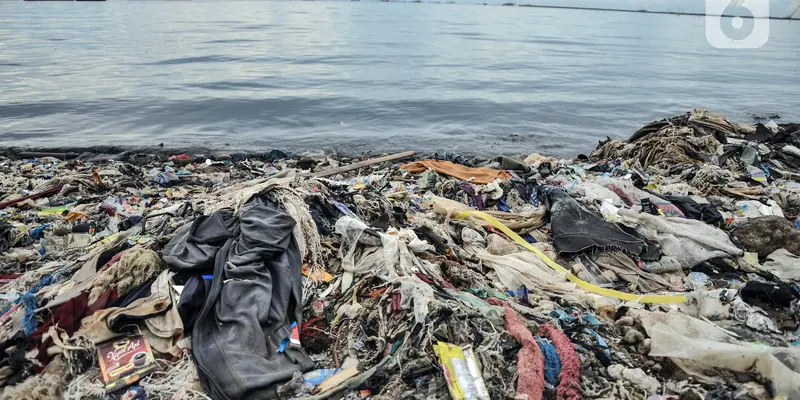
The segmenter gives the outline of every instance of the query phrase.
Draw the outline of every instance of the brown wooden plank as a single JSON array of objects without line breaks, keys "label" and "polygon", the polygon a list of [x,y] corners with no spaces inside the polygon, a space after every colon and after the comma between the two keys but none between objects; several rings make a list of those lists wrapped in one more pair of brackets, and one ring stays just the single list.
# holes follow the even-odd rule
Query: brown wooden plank
[{"label": "brown wooden plank", "polygon": [[416,151],[408,151],[391,155],[369,159],[344,166],[329,169],[312,173],[308,176],[317,177],[325,177],[347,172],[361,168],[389,161],[392,161],[412,156],[416,154]]}]

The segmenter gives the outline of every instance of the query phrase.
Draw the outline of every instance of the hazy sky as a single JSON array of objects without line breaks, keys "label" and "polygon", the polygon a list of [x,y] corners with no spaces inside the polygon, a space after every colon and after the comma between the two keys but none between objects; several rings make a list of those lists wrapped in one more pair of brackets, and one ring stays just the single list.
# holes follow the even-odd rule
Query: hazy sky
[{"label": "hazy sky", "polygon": [[[616,8],[625,9],[645,9],[653,11],[675,11],[701,13],[705,10],[704,0],[515,0],[508,0],[520,4],[524,4],[528,2],[533,4],[556,5],[587,7]],[[770,11],[772,16],[788,16],[792,11],[796,7],[800,4],[800,0],[749,0],[752,1],[768,1],[770,4]],[[798,17],[799,11],[794,17]]]}]

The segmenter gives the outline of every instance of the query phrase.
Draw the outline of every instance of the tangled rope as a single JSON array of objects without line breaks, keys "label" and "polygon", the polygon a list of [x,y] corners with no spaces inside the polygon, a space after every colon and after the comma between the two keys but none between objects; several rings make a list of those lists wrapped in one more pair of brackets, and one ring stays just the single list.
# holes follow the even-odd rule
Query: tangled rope
[{"label": "tangled rope", "polygon": [[285,212],[293,218],[296,222],[294,233],[296,239],[301,253],[305,259],[309,260],[312,265],[316,267],[322,267],[321,261],[323,258],[322,241],[308,206],[303,199],[296,192],[291,189],[276,187],[271,193],[274,199],[281,205]]},{"label": "tangled rope", "polygon": [[193,400],[197,399],[212,400],[202,392],[194,362],[188,354],[184,353],[183,357],[173,364],[162,360],[157,360],[161,368],[141,380],[139,385],[143,387],[148,394],[147,399],[164,400],[176,399],[189,400]]},{"label": "tangled rope", "polygon": [[89,304],[95,302],[105,291],[108,288],[115,284],[119,296],[123,296],[149,279],[156,276],[164,269],[164,265],[159,255],[152,250],[140,247],[134,247],[124,252],[118,261],[110,267],[93,282],[89,297]]}]

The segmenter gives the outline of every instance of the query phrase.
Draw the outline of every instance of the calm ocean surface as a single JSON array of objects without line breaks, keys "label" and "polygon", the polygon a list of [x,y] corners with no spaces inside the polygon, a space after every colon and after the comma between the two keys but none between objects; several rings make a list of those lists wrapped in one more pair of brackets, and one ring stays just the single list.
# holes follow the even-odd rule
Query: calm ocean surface
[{"label": "calm ocean surface", "polygon": [[650,120],[704,106],[742,121],[752,121],[752,115],[780,114],[783,122],[800,122],[800,21],[771,21],[771,41],[757,50],[717,50],[706,43],[703,17],[453,4],[342,2],[180,2],[33,3],[0,1],[0,146],[75,146],[100,144],[189,146],[299,150],[334,148],[350,152],[443,149],[484,154],[541,152],[566,156],[588,151],[607,135],[625,137]]}]

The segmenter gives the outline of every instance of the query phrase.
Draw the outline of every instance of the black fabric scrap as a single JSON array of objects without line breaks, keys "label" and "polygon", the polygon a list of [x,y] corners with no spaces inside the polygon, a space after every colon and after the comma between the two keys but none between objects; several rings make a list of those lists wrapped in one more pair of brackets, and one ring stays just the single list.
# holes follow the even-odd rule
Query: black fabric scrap
[{"label": "black fabric scrap", "polygon": [[795,299],[794,293],[788,286],[782,283],[768,283],[755,281],[751,281],[744,284],[740,291],[741,298],[747,303],[753,305],[759,305],[759,302],[775,306],[785,307],[789,307],[791,302]]},{"label": "black fabric scrap", "polygon": [[0,222],[0,253],[5,253],[12,246],[14,235],[14,230],[13,226],[3,221],[4,222]]},{"label": "black fabric scrap", "polygon": [[681,210],[687,218],[698,220],[700,220],[710,225],[717,225],[724,220],[722,215],[713,204],[700,204],[689,197],[681,196],[674,196],[664,195],[659,197],[661,197],[669,201]]},{"label": "black fabric scrap", "polygon": [[660,259],[661,255],[657,242],[648,240],[643,236],[635,230],[635,228],[627,226],[623,224],[619,224],[618,226],[622,231],[631,236],[635,238],[643,241],[645,246],[644,250],[638,255],[638,258],[645,261],[657,261]]},{"label": "black fabric scrap", "polygon": [[204,304],[211,287],[211,280],[202,278],[202,276],[192,276],[185,284],[180,297],[178,305],[178,311],[184,326],[185,332],[190,332],[193,328],[199,314]]},{"label": "black fabric scrap", "polygon": [[543,188],[548,201],[553,243],[559,254],[574,254],[586,251],[610,249],[619,249],[638,256],[644,253],[647,247],[645,242],[621,230],[618,226],[587,210],[570,197],[562,189],[551,187]]}]

